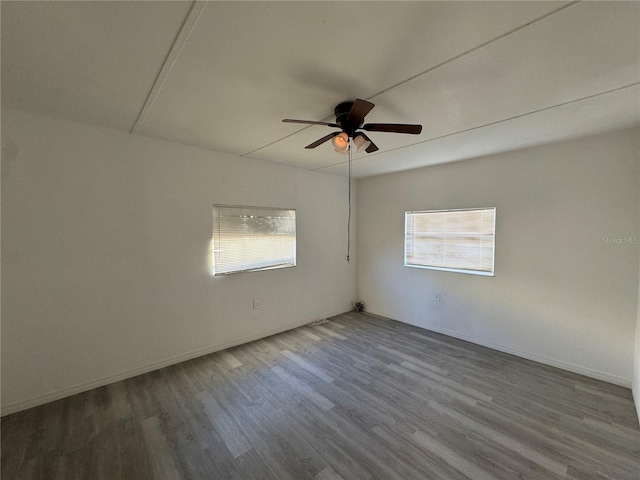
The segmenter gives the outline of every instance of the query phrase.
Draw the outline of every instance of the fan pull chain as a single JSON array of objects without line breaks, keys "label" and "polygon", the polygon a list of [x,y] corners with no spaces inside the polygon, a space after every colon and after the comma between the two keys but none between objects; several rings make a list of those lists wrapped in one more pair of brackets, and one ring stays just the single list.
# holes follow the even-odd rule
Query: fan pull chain
[{"label": "fan pull chain", "polygon": [[352,149],[353,143],[351,138],[349,138],[348,159],[348,208],[347,241],[347,262],[350,263],[350,232],[351,210],[351,173],[352,153]]}]

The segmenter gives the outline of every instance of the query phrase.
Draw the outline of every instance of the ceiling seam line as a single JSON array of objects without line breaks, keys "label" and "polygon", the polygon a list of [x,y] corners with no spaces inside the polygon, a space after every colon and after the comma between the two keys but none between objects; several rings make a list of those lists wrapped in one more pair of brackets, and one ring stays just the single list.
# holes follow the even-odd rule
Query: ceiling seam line
[{"label": "ceiling seam line", "polygon": [[192,33],[206,5],[205,1],[194,0],[189,11],[186,15],[178,32],[176,35],[159,71],[154,80],[142,107],[129,133],[134,134],[138,132],[145,120],[152,106],[157,98],[177,59]]},{"label": "ceiling seam line", "polygon": [[576,0],[555,10],[502,34],[495,37],[465,51],[438,64],[412,76],[387,88],[368,97],[366,100],[372,99],[389,91],[407,83],[459,59],[467,55],[487,46],[511,35],[553,15],[580,2],[582,0]]},{"label": "ceiling seam line", "polygon": [[[252,154],[263,149],[268,148],[268,147],[286,139],[309,128],[314,125],[309,125],[309,126],[301,128],[301,129],[294,132],[276,140],[246,153],[239,155],[242,157],[244,157]],[[328,117],[326,118],[330,118],[332,117]]]},{"label": "ceiling seam line", "polygon": [[[427,143],[449,137],[502,123],[531,115],[556,108],[565,106],[605,95],[636,86],[640,85],[640,81],[619,87],[565,102],[542,108],[496,121],[462,130],[435,137],[408,145],[387,150],[383,152],[363,156],[353,159],[352,163],[356,161],[369,158],[384,153],[400,150],[414,146]],[[338,162],[333,164],[313,169],[310,171],[319,171],[323,169],[329,168],[345,164],[347,162]]]},{"label": "ceiling seam line", "polygon": [[[437,69],[504,38],[523,29],[528,27],[565,9],[580,3],[583,0],[576,0],[561,7],[500,35],[484,42],[442,62],[393,85],[365,98],[365,100],[370,100],[400,86],[405,84],[419,77],[427,74]],[[313,126],[309,125],[281,138],[244,154],[239,156],[244,157],[271,146],[303,131]],[[334,117],[325,117],[322,121],[327,121]]]}]

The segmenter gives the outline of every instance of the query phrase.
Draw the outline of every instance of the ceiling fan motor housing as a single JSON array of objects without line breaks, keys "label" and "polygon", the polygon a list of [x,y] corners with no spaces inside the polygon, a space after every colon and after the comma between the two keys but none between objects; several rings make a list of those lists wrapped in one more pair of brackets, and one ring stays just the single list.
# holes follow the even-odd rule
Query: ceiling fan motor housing
[{"label": "ceiling fan motor housing", "polygon": [[354,105],[354,101],[347,101],[340,104],[336,106],[334,111],[336,118],[336,123],[349,137],[353,137],[356,130],[361,126],[348,121],[348,115]]}]

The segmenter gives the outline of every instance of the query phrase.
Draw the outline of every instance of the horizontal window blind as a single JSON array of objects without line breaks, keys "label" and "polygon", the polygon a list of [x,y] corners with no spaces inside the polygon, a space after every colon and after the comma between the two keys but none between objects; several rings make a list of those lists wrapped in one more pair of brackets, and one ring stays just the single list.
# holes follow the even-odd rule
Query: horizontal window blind
[{"label": "horizontal window blind", "polygon": [[495,208],[405,212],[405,265],[427,268],[493,275],[494,271],[495,236]]},{"label": "horizontal window blind", "polygon": [[296,266],[296,219],[295,210],[275,208],[213,205],[213,270],[215,275]]}]

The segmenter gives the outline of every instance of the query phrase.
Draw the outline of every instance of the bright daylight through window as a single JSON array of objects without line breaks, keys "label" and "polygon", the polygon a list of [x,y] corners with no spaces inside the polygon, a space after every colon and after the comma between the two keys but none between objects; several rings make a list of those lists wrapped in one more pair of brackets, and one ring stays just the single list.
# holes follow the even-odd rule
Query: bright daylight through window
[{"label": "bright daylight through window", "polygon": [[442,270],[490,276],[494,275],[495,235],[495,208],[424,211],[405,212],[405,266]]},{"label": "bright daylight through window", "polygon": [[290,267],[296,266],[296,220],[295,209],[213,205],[213,275],[223,275],[232,273]]}]

